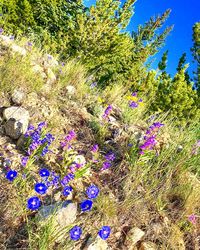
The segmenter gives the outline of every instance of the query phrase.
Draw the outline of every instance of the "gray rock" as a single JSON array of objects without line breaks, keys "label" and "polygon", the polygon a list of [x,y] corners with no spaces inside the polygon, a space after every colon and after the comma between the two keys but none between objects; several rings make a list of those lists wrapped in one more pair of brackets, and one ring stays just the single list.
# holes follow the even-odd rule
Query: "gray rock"
[{"label": "gray rock", "polygon": [[18,89],[20,90],[15,89],[13,93],[11,98],[12,98],[13,103],[18,104],[16,105],[21,105],[23,103],[25,96],[25,94],[22,90]]},{"label": "gray rock", "polygon": [[106,241],[102,239],[98,236],[97,237],[94,242],[93,242],[88,246],[87,250],[107,250],[109,249]]},{"label": "gray rock", "polygon": [[7,135],[14,139],[18,139],[21,135],[25,133],[28,127],[29,119],[29,113],[26,109],[19,107],[8,107],[10,108],[6,108],[3,112],[3,118],[6,120],[4,125],[5,131]]},{"label": "gray rock", "polygon": [[44,206],[39,210],[39,214],[38,214],[40,222],[43,223],[48,223],[49,219],[52,218],[53,218],[53,226],[55,229],[55,234],[59,233],[59,237],[57,237],[56,242],[61,242],[65,237],[66,230],[62,230],[66,227],[70,225],[76,220],[77,210],[77,203],[73,203],[69,201],[64,201],[66,202],[58,202],[55,204]]}]

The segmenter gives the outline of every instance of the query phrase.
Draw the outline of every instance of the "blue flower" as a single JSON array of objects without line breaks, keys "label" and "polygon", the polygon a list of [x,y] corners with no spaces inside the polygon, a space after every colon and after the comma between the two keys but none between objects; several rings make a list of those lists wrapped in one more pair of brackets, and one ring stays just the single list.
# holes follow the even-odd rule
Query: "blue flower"
[{"label": "blue flower", "polygon": [[91,200],[87,200],[83,201],[80,205],[82,212],[88,211],[92,209],[93,203]]},{"label": "blue flower", "polygon": [[22,156],[21,161],[22,166],[24,166],[25,167],[29,158],[30,157],[23,157]]},{"label": "blue flower", "polygon": [[92,184],[92,185],[87,188],[86,193],[88,197],[88,198],[93,199],[97,197],[99,193],[99,191],[98,187]]},{"label": "blue flower", "polygon": [[39,198],[36,196],[32,196],[34,197],[29,198],[27,202],[27,208],[31,210],[36,210],[41,206],[41,202]]},{"label": "blue flower", "polygon": [[34,188],[36,192],[42,195],[45,194],[48,188],[47,187],[44,183],[36,183],[36,184]]},{"label": "blue flower", "polygon": [[68,196],[71,192],[73,190],[71,186],[67,186],[65,187],[64,187],[63,191],[63,195],[66,196]]},{"label": "blue flower", "polygon": [[81,236],[82,232],[82,230],[79,226],[75,226],[69,231],[70,233],[70,238],[73,240],[79,240]]},{"label": "blue flower", "polygon": [[115,154],[111,152],[109,153],[106,155],[105,154],[105,159],[108,161],[114,161],[115,159]]},{"label": "blue flower", "polygon": [[41,131],[43,127],[47,126],[46,125],[46,122],[40,122],[38,125],[38,130]]},{"label": "blue flower", "polygon": [[6,177],[9,181],[13,181],[17,176],[17,171],[13,170],[11,170],[7,172]]},{"label": "blue flower", "polygon": [[74,179],[75,177],[75,175],[71,173],[67,174],[61,181],[61,184],[64,186],[70,181]]},{"label": "blue flower", "polygon": [[100,237],[104,240],[105,240],[109,237],[111,230],[112,229],[108,226],[103,226],[99,231],[98,233]]},{"label": "blue flower", "polygon": [[50,174],[49,170],[48,170],[44,168],[45,169],[42,169],[39,171],[39,175],[42,177],[49,177]]},{"label": "blue flower", "polygon": [[106,160],[103,164],[102,168],[101,169],[101,170],[105,170],[111,167],[111,163],[107,161]]}]

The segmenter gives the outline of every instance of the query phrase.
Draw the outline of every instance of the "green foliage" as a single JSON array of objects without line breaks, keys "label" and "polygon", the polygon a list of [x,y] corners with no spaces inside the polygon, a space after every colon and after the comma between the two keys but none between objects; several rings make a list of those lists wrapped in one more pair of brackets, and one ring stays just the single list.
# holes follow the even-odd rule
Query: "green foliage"
[{"label": "green foliage", "polygon": [[0,26],[2,26],[5,31],[15,35],[21,35],[25,34],[30,36],[30,34],[34,33],[42,46],[46,49],[51,49],[51,51],[58,52],[64,47],[65,48],[68,42],[69,38],[69,33],[74,32],[75,24],[75,18],[78,13],[82,12],[84,8],[80,1],[52,0],[10,0],[2,0],[1,6],[1,10],[3,15],[0,22]]},{"label": "green foliage", "polygon": [[197,22],[193,27],[193,46],[191,50],[192,50],[194,59],[195,59],[197,66],[197,70],[196,70],[194,79],[195,81],[195,86],[197,89],[199,97],[200,95],[200,22]]}]

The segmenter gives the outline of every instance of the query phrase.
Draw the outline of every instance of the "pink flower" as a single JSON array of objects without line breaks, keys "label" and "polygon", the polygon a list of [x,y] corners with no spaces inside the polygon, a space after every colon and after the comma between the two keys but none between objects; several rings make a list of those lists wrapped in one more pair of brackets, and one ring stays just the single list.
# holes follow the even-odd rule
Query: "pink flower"
[{"label": "pink flower", "polygon": [[188,219],[193,225],[197,223],[196,222],[197,216],[195,214],[190,214],[192,215],[188,216]]}]

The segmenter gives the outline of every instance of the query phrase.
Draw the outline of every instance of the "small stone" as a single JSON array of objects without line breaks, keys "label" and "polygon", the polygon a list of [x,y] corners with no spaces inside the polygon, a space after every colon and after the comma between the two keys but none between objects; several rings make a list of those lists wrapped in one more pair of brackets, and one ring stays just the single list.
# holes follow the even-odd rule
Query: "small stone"
[{"label": "small stone", "polygon": [[12,44],[11,46],[11,50],[15,53],[17,53],[23,56],[25,56],[27,52],[26,49],[23,48],[15,44]]},{"label": "small stone", "polygon": [[15,89],[13,93],[11,98],[12,98],[13,103],[15,103],[17,105],[21,105],[23,103],[25,96],[25,94],[22,90],[18,89],[20,90]]},{"label": "small stone", "polygon": [[152,242],[142,242],[140,247],[139,250],[157,250],[158,249],[156,245],[157,244],[155,244]]},{"label": "small stone", "polygon": [[47,70],[47,82],[46,83],[51,85],[52,84],[56,81],[56,77],[53,71],[49,68]]},{"label": "small stone", "polygon": [[139,241],[140,241],[145,234],[145,232],[140,229],[141,228],[135,227],[131,229],[128,234],[128,240],[132,241],[131,242],[131,246],[133,246]]},{"label": "small stone", "polygon": [[108,250],[108,246],[106,241],[102,239],[98,236],[97,236],[94,242],[89,245],[87,249],[88,250]]},{"label": "small stone", "polygon": [[68,85],[66,88],[68,94],[70,95],[74,95],[76,92],[76,88],[73,86],[72,85]]}]

